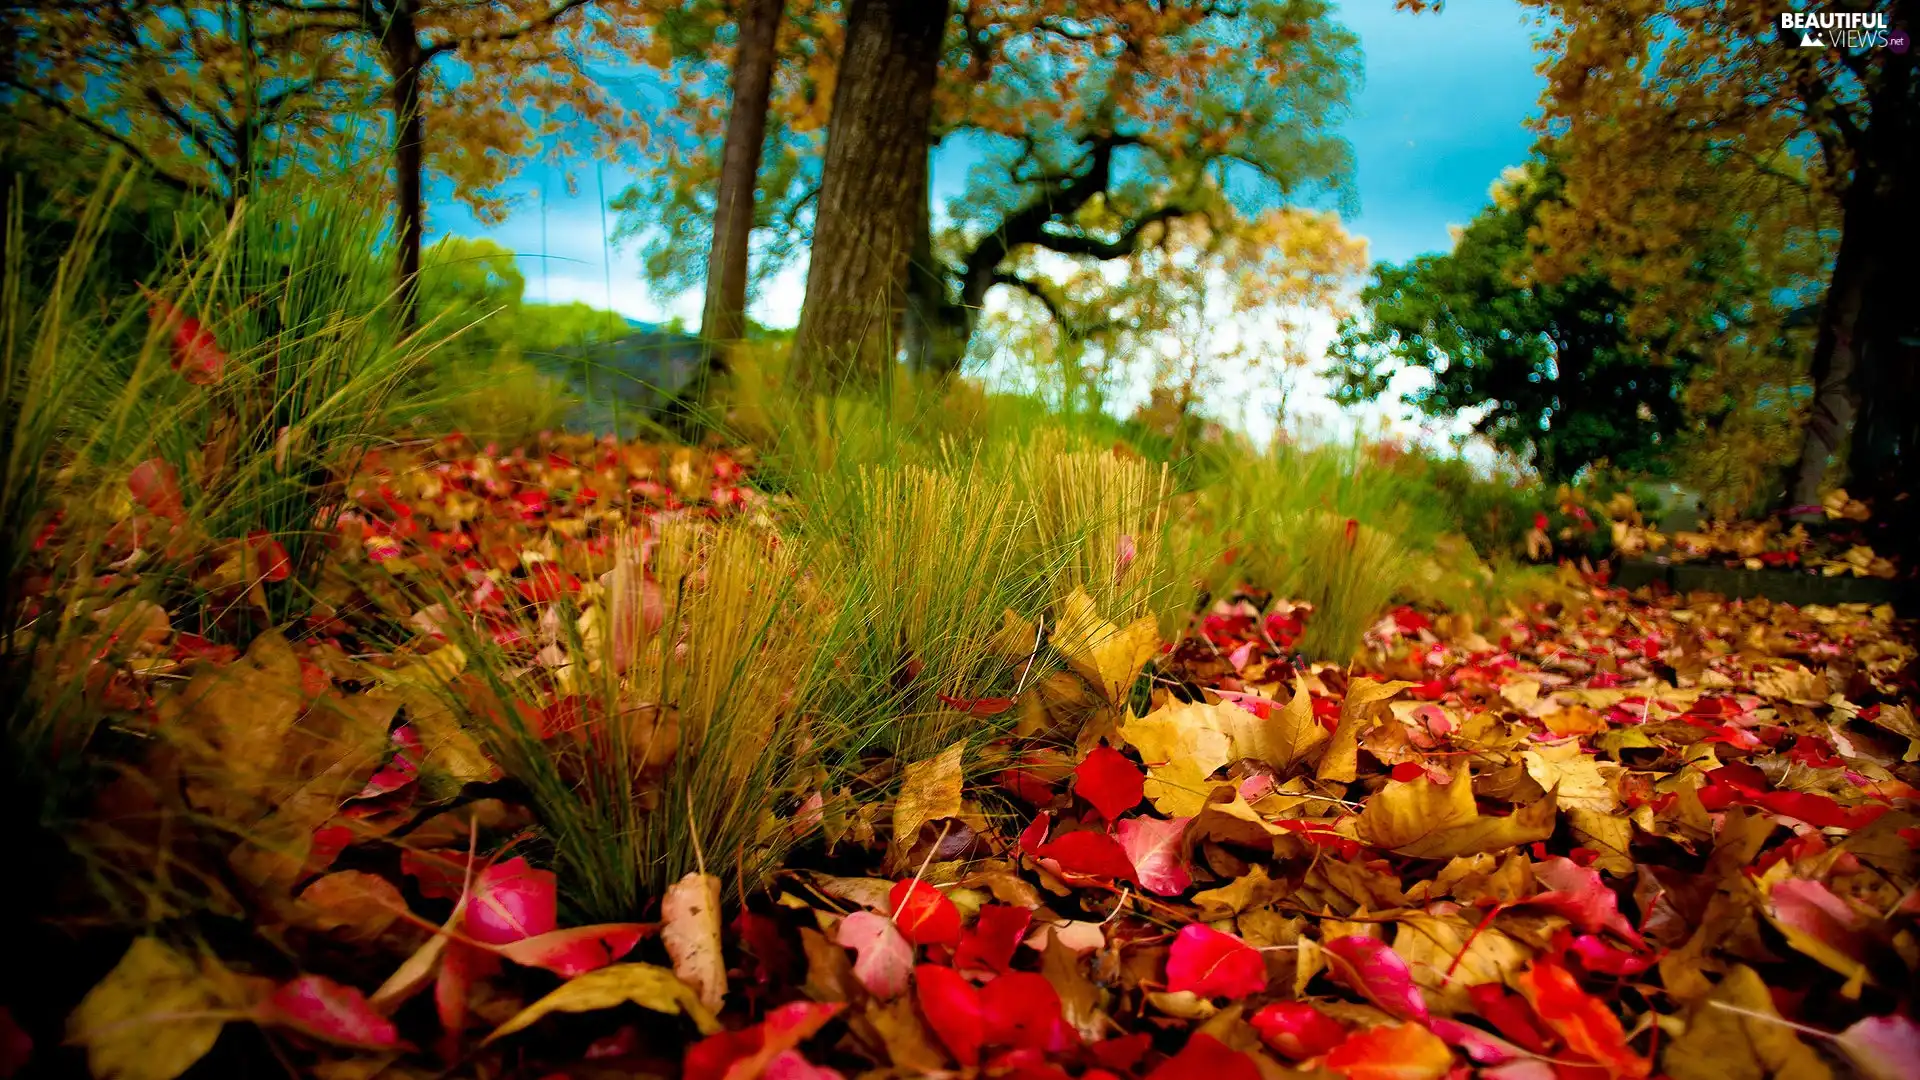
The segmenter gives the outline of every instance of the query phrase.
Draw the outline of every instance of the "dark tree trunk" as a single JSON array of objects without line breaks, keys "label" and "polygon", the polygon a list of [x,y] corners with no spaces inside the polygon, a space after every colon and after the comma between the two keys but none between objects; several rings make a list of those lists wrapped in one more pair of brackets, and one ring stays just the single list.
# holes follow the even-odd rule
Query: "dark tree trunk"
[{"label": "dark tree trunk", "polygon": [[930,178],[923,184],[928,196],[917,201],[913,243],[909,256],[904,342],[909,365],[913,370],[945,378],[957,372],[964,360],[974,320],[950,296],[944,269],[936,262],[931,242]]},{"label": "dark tree trunk", "polygon": [[417,295],[423,237],[424,123],[422,113],[422,85],[427,57],[419,41],[414,16],[414,0],[395,0],[382,41],[390,82],[389,97],[394,123],[396,294],[402,328],[409,331],[417,325]]},{"label": "dark tree trunk", "polygon": [[1803,434],[1803,446],[1789,494],[1793,506],[1817,505],[1830,459],[1851,432],[1860,401],[1858,379],[1863,373],[1862,348],[1868,344],[1860,334],[1870,272],[1867,249],[1872,224],[1866,220],[1869,209],[1865,193],[1857,190],[1848,199],[1843,215],[1840,245],[1821,310],[1817,340],[1811,366],[1814,396]]},{"label": "dark tree trunk", "polygon": [[731,104],[719,183],[702,325],[709,352],[708,371],[711,376],[726,372],[729,350],[745,336],[750,240],[755,218],[755,195],[764,139],[776,53],[777,34],[785,0],[747,0],[739,16],[737,49],[731,81]]},{"label": "dark tree trunk", "polygon": [[828,390],[844,384],[879,385],[899,346],[910,259],[925,211],[929,123],[941,43],[951,0],[853,0],[831,117],[804,304],[796,336],[795,368],[805,383]]}]

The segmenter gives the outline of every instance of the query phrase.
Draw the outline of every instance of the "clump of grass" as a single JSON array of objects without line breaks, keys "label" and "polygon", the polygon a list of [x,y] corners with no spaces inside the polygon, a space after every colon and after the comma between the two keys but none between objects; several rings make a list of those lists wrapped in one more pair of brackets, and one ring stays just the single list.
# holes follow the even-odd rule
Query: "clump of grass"
[{"label": "clump of grass", "polygon": [[628,919],[704,858],[710,870],[750,887],[776,866],[802,829],[775,817],[813,757],[798,707],[819,642],[818,606],[808,602],[794,546],[745,522],[714,525],[670,520],[649,543],[634,534],[618,540],[612,571],[581,593],[581,601],[526,613],[528,633],[547,643],[533,664],[508,653],[489,635],[462,627],[456,640],[469,657],[470,676],[447,683],[447,694],[491,758],[525,787],[579,915],[592,920]]},{"label": "clump of grass", "polygon": [[844,504],[819,506],[804,519],[803,534],[820,554],[820,569],[841,603],[822,650],[808,706],[850,758],[872,749],[890,750],[908,761],[925,756],[984,726],[949,702],[1012,695],[1031,648],[1010,647],[1003,632],[1010,612],[1016,625],[1032,619],[1047,601],[1058,570],[1058,554],[1026,545],[1034,510],[1020,494],[1014,470],[973,457],[938,467],[911,465],[862,469]]},{"label": "clump of grass", "polygon": [[1082,590],[1094,601],[1095,611],[1120,627],[1146,615],[1161,623],[1163,634],[1178,632],[1171,624],[1193,604],[1192,582],[1183,559],[1175,559],[1169,543],[1173,489],[1169,467],[1109,452],[1081,450],[1050,453],[1039,447],[1030,462],[1030,481],[1036,503],[1036,532],[1041,549],[1064,552],[1063,571],[1054,582],[1057,600]]}]

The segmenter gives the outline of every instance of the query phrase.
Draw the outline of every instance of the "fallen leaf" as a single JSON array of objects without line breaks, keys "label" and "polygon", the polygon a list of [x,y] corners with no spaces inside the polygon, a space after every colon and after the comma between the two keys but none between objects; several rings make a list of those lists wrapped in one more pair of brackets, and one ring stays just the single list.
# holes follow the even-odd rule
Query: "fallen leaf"
[{"label": "fallen leaf", "polygon": [[978,1066],[981,1049],[987,1037],[979,992],[956,971],[940,965],[922,964],[914,969],[915,992],[922,1016],[956,1060],[964,1067]]},{"label": "fallen leaf", "polygon": [[1013,956],[1031,923],[1032,912],[1026,908],[1003,904],[987,904],[982,906],[972,925],[964,928],[954,958],[954,968],[962,970],[1006,971],[1011,967]]},{"label": "fallen leaf", "polygon": [[[1578,742],[1571,740],[1528,750],[1521,755],[1527,774],[1545,790],[1556,792],[1558,806],[1563,809],[1579,809],[1605,813],[1616,812],[1620,804],[1596,760],[1582,751]],[[1609,764],[1608,768],[1618,771],[1618,767]]]},{"label": "fallen leaf", "polygon": [[1425,1020],[1429,1018],[1429,1006],[1415,982],[1407,962],[1396,951],[1377,939],[1362,935],[1350,935],[1322,942],[1321,946],[1335,976],[1388,1013],[1402,1019]]},{"label": "fallen leaf", "polygon": [[1361,833],[1369,842],[1405,855],[1423,858],[1447,858],[1501,850],[1545,839],[1553,833],[1557,817],[1556,802],[1551,794],[1505,816],[1482,816],[1475,805],[1469,769],[1463,762],[1448,785],[1435,785],[1424,775],[1407,782],[1391,781],[1368,799],[1360,816]]},{"label": "fallen leaf", "polygon": [[1630,1050],[1620,1021],[1603,1003],[1582,989],[1569,971],[1551,958],[1541,957],[1513,980],[1543,1024],[1566,1043],[1571,1050],[1604,1066],[1616,1077],[1641,1080],[1651,1074],[1651,1062]]},{"label": "fallen leaf", "polygon": [[838,945],[856,950],[857,958],[853,966],[853,974],[865,988],[878,999],[887,1000],[897,997],[906,990],[913,961],[913,948],[890,919],[872,912],[856,911],[842,919],[837,934]]},{"label": "fallen leaf", "polygon": [[1075,769],[1075,793],[1089,802],[1107,820],[1112,821],[1138,804],[1144,796],[1144,775],[1129,759],[1111,747],[1100,745],[1090,750]]},{"label": "fallen leaf", "polygon": [[1329,1052],[1323,1061],[1327,1068],[1352,1080],[1436,1080],[1447,1075],[1452,1068],[1453,1056],[1446,1043],[1420,1023],[1377,1026],[1355,1033]]},{"label": "fallen leaf", "polygon": [[1483,927],[1458,916],[1410,913],[1399,918],[1392,950],[1406,961],[1415,983],[1425,991],[1426,1000],[1441,1013],[1465,1013],[1473,1011],[1470,988],[1484,984],[1502,984],[1527,963],[1532,951],[1494,926]]},{"label": "fallen leaf", "polygon": [[1078,588],[1061,603],[1061,613],[1051,632],[1051,642],[1072,668],[1115,708],[1123,706],[1144,665],[1157,653],[1160,643],[1156,619],[1145,615],[1123,629],[1097,615],[1094,602],[1083,589]]},{"label": "fallen leaf", "polygon": [[1065,1022],[1061,998],[1049,980],[1038,973],[1015,971],[996,976],[981,988],[980,996],[986,1044],[1036,1050],[1051,1054],[1064,1052],[1077,1044],[1078,1036]]},{"label": "fallen leaf", "polygon": [[1404,681],[1379,682],[1361,676],[1351,682],[1342,701],[1339,720],[1318,766],[1317,778],[1321,780],[1350,783],[1357,778],[1358,750],[1363,727],[1371,718],[1373,707],[1388,700],[1416,684]]},{"label": "fallen leaf", "polygon": [[904,866],[925,822],[958,817],[962,812],[963,785],[962,760],[967,743],[961,739],[934,757],[909,763],[903,771],[902,784],[893,812],[894,837],[889,852],[889,869],[897,871]]},{"label": "fallen leaf", "polygon": [[333,932],[342,940],[353,943],[367,943],[377,938],[409,909],[398,888],[384,877],[361,871],[340,871],[319,877],[299,893],[300,925],[323,932]]},{"label": "fallen leaf", "polygon": [[710,1035],[722,1030],[718,1021],[699,1000],[698,994],[665,968],[645,963],[622,963],[604,967],[572,979],[519,1012],[487,1037],[486,1044],[522,1031],[553,1012],[592,1012],[628,1003],[669,1015],[685,1013],[702,1034]]},{"label": "fallen leaf", "polygon": [[489,865],[476,875],[463,922],[466,935],[483,944],[501,945],[551,932],[556,927],[557,913],[556,877],[552,872],[532,868],[522,856]]},{"label": "fallen leaf", "polygon": [[89,1069],[97,1080],[172,1080],[190,1068],[212,1048],[225,1024],[216,1013],[224,1003],[195,963],[153,937],[136,939],[113,969],[88,992],[66,1022],[69,1041],[85,1047]]},{"label": "fallen leaf", "polygon": [[1735,965],[1706,998],[1693,1007],[1685,1032],[1667,1044],[1660,1063],[1671,1080],[1802,1080],[1830,1080],[1833,1071],[1776,1013],[1771,994],[1756,972],[1744,965]]},{"label": "fallen leaf", "polygon": [[654,928],[646,924],[599,924],[555,931],[494,947],[495,953],[517,964],[546,970],[563,978],[570,978],[618,961],[633,949]]},{"label": "fallen leaf", "polygon": [[1136,879],[1143,889],[1160,896],[1179,895],[1191,887],[1191,879],[1180,844],[1191,818],[1162,819],[1137,816],[1120,820],[1115,827],[1117,841],[1134,868]]},{"label": "fallen leaf", "polygon": [[372,1050],[400,1048],[404,1046],[393,1023],[375,1010],[361,991],[318,975],[301,976],[279,987],[263,1005],[258,1014],[261,1022],[289,1027],[311,1037],[339,1045]]},{"label": "fallen leaf", "polygon": [[959,910],[943,892],[923,880],[906,879],[894,884],[888,894],[893,921],[907,941],[915,945],[958,945],[963,924]]},{"label": "fallen leaf", "polygon": [[1264,1006],[1250,1018],[1249,1022],[1265,1044],[1288,1058],[1297,1061],[1322,1055],[1339,1045],[1348,1037],[1345,1027],[1313,1006],[1303,1002],[1276,1002]]},{"label": "fallen leaf", "polygon": [[1227,997],[1236,1000],[1265,989],[1267,982],[1265,961],[1261,953],[1238,938],[1196,923],[1183,927],[1173,941],[1167,963],[1167,990],[1173,993],[1191,991],[1204,998]]},{"label": "fallen leaf", "polygon": [[753,1080],[764,1076],[771,1080],[783,1076],[799,1080],[794,1062],[777,1068],[773,1063],[816,1033],[842,1011],[845,1005],[795,1002],[770,1010],[763,1021],[739,1032],[719,1032],[689,1047],[683,1062],[682,1080]]},{"label": "fallen leaf", "polygon": [[1195,1034],[1189,1038],[1182,1050],[1147,1074],[1147,1080],[1260,1080],[1260,1070],[1246,1054],[1234,1050],[1207,1034]]},{"label": "fallen leaf", "polygon": [[1854,1023],[1836,1037],[1837,1044],[1848,1059],[1868,1080],[1913,1080],[1920,1062],[1920,1024],[1906,1016],[1891,1015],[1863,1019]]},{"label": "fallen leaf", "polygon": [[1140,753],[1149,770],[1143,791],[1158,811],[1170,817],[1193,817],[1206,805],[1210,785],[1207,779],[1231,760],[1228,737],[1194,714],[1207,712],[1212,706],[1172,702],[1142,718],[1130,719],[1120,727],[1121,736]]},{"label": "fallen leaf", "polygon": [[722,1008],[727,988],[721,933],[721,883],[719,877],[695,871],[689,873],[668,888],[662,902],[661,940],[670,958],[675,975],[698,995],[703,1006],[716,1013]]}]

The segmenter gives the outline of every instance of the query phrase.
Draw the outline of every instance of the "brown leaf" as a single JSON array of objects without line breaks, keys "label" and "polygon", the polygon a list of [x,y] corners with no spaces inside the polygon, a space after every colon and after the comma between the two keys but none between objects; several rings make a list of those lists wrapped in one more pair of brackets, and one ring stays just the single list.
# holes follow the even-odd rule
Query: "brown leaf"
[{"label": "brown leaf", "polygon": [[1391,781],[1369,798],[1360,816],[1361,833],[1373,844],[1409,856],[1440,859],[1496,851],[1545,839],[1552,834],[1557,818],[1556,802],[1551,794],[1506,816],[1481,816],[1473,799],[1470,770],[1463,762],[1451,783],[1437,786],[1423,775],[1409,782]]},{"label": "brown leaf", "polygon": [[1142,669],[1158,650],[1160,643],[1156,620],[1146,615],[1123,629],[1099,616],[1093,601],[1081,588],[1062,601],[1060,617],[1052,629],[1051,642],[1077,674],[1083,678],[1115,708],[1122,707]]},{"label": "brown leaf", "polygon": [[962,812],[962,759],[967,743],[962,738],[934,757],[910,763],[904,768],[901,788],[893,813],[894,836],[889,851],[889,866],[896,871],[904,866],[924,824],[929,821],[959,817]]},{"label": "brown leaf", "polygon": [[408,908],[397,886],[385,878],[371,873],[349,870],[328,874],[314,881],[299,893],[297,911],[300,924],[310,929],[331,933],[347,943],[365,943],[378,939]]}]

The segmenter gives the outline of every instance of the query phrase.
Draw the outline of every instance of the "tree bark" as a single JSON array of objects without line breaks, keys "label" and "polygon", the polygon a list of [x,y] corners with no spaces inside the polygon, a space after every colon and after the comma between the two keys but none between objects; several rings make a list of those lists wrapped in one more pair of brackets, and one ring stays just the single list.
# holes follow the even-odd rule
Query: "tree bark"
[{"label": "tree bark", "polygon": [[394,124],[396,295],[402,331],[411,331],[417,324],[417,297],[423,239],[424,123],[422,112],[422,85],[427,56],[420,42],[414,18],[414,0],[395,0],[381,42],[390,80],[389,98]]},{"label": "tree bark", "polygon": [[796,337],[795,366],[803,384],[822,389],[879,385],[888,372],[899,347],[911,255],[925,202],[932,95],[951,0],[852,0],[825,156],[805,298]]},{"label": "tree bark", "polygon": [[755,196],[765,134],[776,53],[777,32],[784,9],[784,0],[747,0],[738,18],[738,43],[731,80],[731,102],[720,175],[701,331],[708,344],[708,376],[722,375],[728,368],[730,350],[745,336],[750,239],[755,219]]}]

